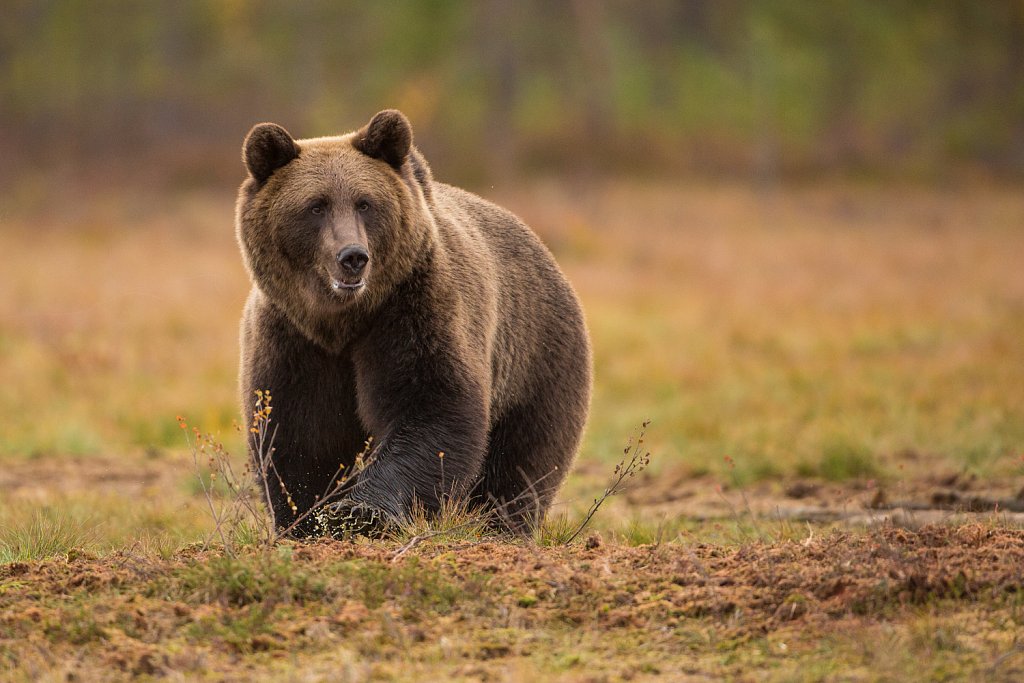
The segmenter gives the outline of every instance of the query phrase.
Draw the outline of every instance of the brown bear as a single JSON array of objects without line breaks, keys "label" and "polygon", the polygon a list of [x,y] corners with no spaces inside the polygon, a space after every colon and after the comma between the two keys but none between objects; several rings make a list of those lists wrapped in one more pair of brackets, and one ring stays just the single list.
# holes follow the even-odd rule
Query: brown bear
[{"label": "brown bear", "polygon": [[[316,504],[342,466],[349,469],[371,435],[373,448],[368,465],[344,490],[331,515],[351,518],[362,532],[407,519],[415,504],[436,512],[444,496],[470,500],[497,512],[505,527],[524,532],[541,521],[575,457],[588,411],[591,386],[591,351],[579,301],[548,250],[517,217],[469,192],[434,181],[426,160],[414,146],[411,126],[402,112],[386,109],[358,131],[341,136],[296,140],[282,127],[269,123],[256,125],[245,139],[242,157],[249,174],[238,192],[236,233],[252,285],[241,322],[241,387],[244,415],[251,417],[257,388],[273,394],[273,472],[264,486],[279,529]],[[295,531],[299,535],[319,532],[310,515]]]}]

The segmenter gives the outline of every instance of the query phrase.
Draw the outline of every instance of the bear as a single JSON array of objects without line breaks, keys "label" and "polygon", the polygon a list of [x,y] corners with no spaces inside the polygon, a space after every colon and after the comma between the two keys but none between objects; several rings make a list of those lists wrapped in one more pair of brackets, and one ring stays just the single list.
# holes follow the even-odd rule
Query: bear
[{"label": "bear", "polygon": [[[244,140],[242,156],[248,175],[240,187],[236,207],[236,236],[252,285],[242,316],[240,378],[243,417],[252,418],[258,389],[272,392],[272,464],[262,485],[276,527],[298,537],[328,532],[307,511],[320,506],[339,472],[349,471],[369,443],[372,447],[363,467],[330,502],[328,518],[345,520],[349,529],[368,534],[409,519],[416,509],[435,515],[447,498],[487,510],[500,528],[527,534],[540,523],[575,459],[589,410],[592,379],[591,346],[579,299],[547,248],[517,216],[467,191],[434,180],[428,162],[414,144],[410,121],[398,110],[384,110],[357,131],[337,136],[295,140],[285,128],[269,122],[254,126]],[[249,439],[250,458],[261,457],[254,439]]]}]

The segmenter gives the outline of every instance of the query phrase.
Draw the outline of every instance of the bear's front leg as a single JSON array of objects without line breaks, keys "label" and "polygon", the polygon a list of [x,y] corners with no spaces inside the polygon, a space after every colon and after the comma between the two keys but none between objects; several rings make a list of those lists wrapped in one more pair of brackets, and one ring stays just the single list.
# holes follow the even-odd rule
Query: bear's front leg
[{"label": "bear's front leg", "polygon": [[408,519],[415,506],[420,506],[427,514],[437,512],[445,498],[460,498],[469,493],[481,475],[486,445],[486,416],[478,393],[466,388],[461,393],[444,397],[422,398],[418,409],[392,432],[385,435],[371,454],[368,465],[359,475],[344,499],[330,507],[322,519],[331,531],[373,534],[389,524],[400,523]]},{"label": "bear's front leg", "polygon": [[407,520],[416,505],[428,513],[438,512],[445,497],[459,498],[468,494],[481,476],[487,447],[489,405],[483,379],[459,348],[456,341],[393,328],[368,335],[370,340],[354,351],[359,415],[376,444],[365,467],[341,501],[325,516],[331,521],[344,518],[351,528],[362,532]]}]

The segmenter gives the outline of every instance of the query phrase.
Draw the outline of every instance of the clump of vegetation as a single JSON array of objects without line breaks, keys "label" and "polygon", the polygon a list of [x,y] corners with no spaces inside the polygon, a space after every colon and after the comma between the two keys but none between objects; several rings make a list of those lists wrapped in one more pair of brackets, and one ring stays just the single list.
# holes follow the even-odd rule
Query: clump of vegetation
[{"label": "clump of vegetation", "polygon": [[882,473],[878,463],[871,451],[863,443],[844,436],[833,436],[825,440],[821,448],[821,454],[817,462],[803,462],[797,465],[796,471],[799,476],[819,476],[829,481],[840,482],[851,479],[879,477]]},{"label": "clump of vegetation", "polygon": [[449,496],[442,496],[439,511],[429,512],[420,504],[414,504],[411,516],[402,524],[392,528],[390,532],[390,538],[402,544],[395,554],[396,559],[426,540],[447,544],[465,541],[477,541],[495,536],[494,513],[472,505],[466,498],[460,499]]},{"label": "clump of vegetation", "polygon": [[[268,390],[256,390],[256,400],[248,433],[251,456],[241,470],[236,470],[229,453],[213,435],[189,426],[182,416],[177,417],[180,428],[185,432],[199,484],[215,527],[204,543],[208,546],[212,538],[217,538],[227,553],[233,554],[238,547],[253,544],[271,547],[287,536],[308,518],[319,514],[325,506],[343,496],[349,481],[369,465],[372,458],[372,436],[367,440],[363,451],[357,455],[353,467],[346,470],[342,463],[325,490],[308,510],[299,512],[274,464],[274,439],[277,429],[272,427],[272,393]],[[279,486],[294,516],[286,524],[276,518],[272,507],[266,504],[271,486]]]},{"label": "clump of vegetation", "polygon": [[322,578],[305,570],[300,564],[293,561],[291,548],[280,547],[271,552],[233,555],[226,554],[209,556],[204,562],[191,563],[181,576],[177,592],[190,602],[211,603],[240,607],[256,603],[271,606],[278,604],[294,604],[323,598],[327,587]]},{"label": "clump of vegetation", "polygon": [[71,551],[90,547],[96,540],[96,527],[91,519],[76,519],[69,511],[52,508],[43,508],[33,512],[27,522],[0,526],[0,564],[11,562],[40,560],[67,554]]}]

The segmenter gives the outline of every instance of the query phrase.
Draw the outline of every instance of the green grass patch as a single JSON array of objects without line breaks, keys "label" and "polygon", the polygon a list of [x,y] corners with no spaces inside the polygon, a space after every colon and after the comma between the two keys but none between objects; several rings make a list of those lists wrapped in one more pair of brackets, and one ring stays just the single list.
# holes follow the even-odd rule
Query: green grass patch
[{"label": "green grass patch", "polygon": [[878,478],[884,474],[877,459],[866,445],[860,441],[843,435],[833,435],[826,438],[821,446],[820,457],[816,460],[804,460],[795,467],[796,474],[803,477],[820,477],[830,481],[839,482],[856,479]]},{"label": "green grass patch", "polygon": [[97,538],[97,523],[88,517],[78,518],[65,509],[43,508],[34,511],[26,518],[0,522],[0,563],[18,562],[42,560],[66,554],[74,550],[90,549],[95,546]]},{"label": "green grass patch", "polygon": [[258,603],[265,604],[298,604],[323,599],[326,594],[326,584],[322,577],[293,562],[291,548],[286,545],[272,549],[255,551],[235,556],[225,554],[191,564],[181,576],[176,591],[182,598],[194,603],[216,603],[228,606],[240,607]]}]

